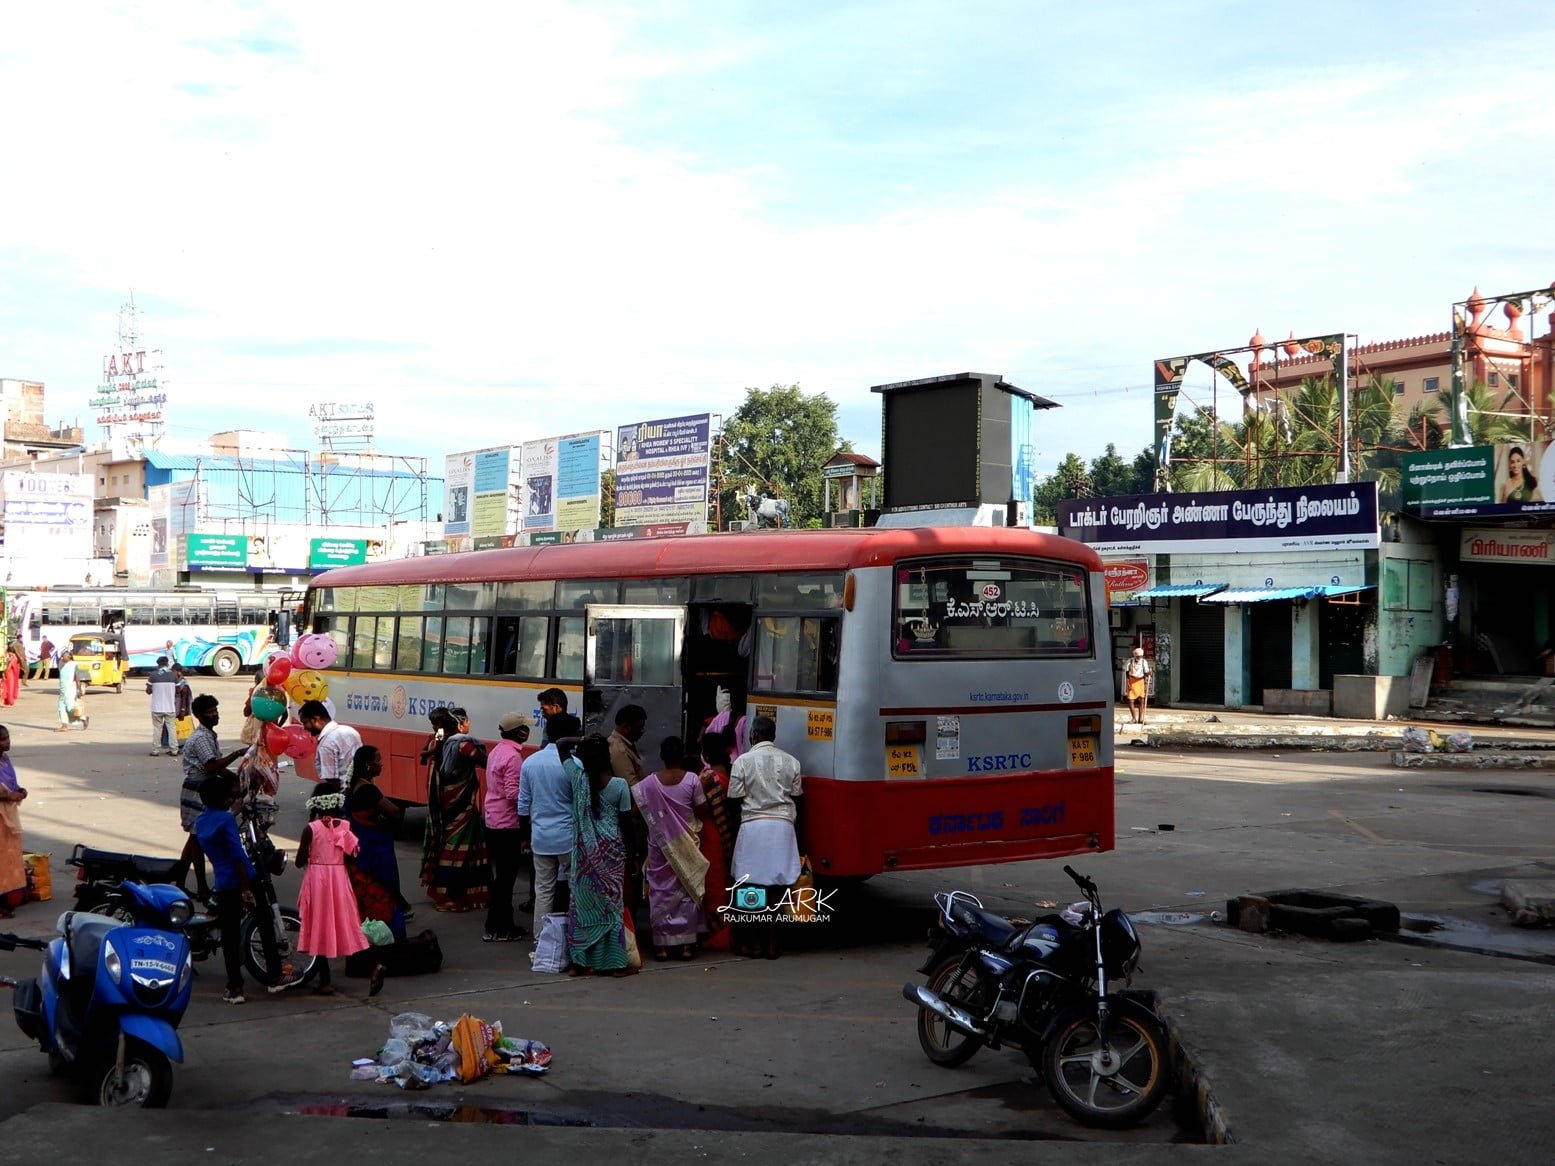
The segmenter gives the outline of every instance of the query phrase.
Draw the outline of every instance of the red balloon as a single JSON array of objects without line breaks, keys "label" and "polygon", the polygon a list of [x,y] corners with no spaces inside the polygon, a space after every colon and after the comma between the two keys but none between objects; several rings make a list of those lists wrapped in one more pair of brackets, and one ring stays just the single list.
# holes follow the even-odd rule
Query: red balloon
[{"label": "red balloon", "polygon": [[263,730],[265,748],[272,754],[278,756],[285,752],[292,740],[285,727],[268,723]]},{"label": "red balloon", "polygon": [[283,687],[293,668],[292,662],[287,657],[276,657],[271,660],[265,674],[265,680],[268,685],[276,687]]},{"label": "red balloon", "polygon": [[289,740],[284,751],[286,755],[296,759],[304,759],[313,755],[316,745],[315,738],[304,728],[300,725],[288,725],[285,730]]}]

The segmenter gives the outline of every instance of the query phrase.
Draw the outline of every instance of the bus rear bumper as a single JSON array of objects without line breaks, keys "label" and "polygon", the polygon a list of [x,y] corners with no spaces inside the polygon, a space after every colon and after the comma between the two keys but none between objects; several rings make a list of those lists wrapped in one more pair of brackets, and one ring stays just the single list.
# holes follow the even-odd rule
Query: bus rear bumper
[{"label": "bus rear bumper", "polygon": [[1041,859],[1111,850],[1114,844],[1113,769],[1108,767],[983,777],[879,781],[804,778],[804,845],[816,875],[854,877],[898,870],[921,870]]}]

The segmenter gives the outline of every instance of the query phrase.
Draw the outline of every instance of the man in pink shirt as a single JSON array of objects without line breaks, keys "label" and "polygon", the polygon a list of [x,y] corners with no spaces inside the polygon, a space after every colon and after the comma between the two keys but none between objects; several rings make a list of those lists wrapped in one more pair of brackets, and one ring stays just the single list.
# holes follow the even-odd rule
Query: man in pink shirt
[{"label": "man in pink shirt", "polygon": [[520,790],[521,747],[531,733],[531,719],[523,713],[511,712],[500,718],[498,724],[501,739],[487,756],[484,816],[487,845],[493,872],[491,896],[482,939],[486,942],[508,942],[524,938],[529,932],[514,921],[512,896],[522,860],[521,833],[517,806]]}]

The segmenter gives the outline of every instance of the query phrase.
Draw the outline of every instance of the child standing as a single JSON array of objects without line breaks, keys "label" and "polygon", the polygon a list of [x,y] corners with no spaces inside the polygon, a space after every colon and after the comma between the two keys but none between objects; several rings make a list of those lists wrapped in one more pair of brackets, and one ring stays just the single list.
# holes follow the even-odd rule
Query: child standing
[{"label": "child standing", "polygon": [[243,986],[240,935],[244,895],[256,871],[243,846],[236,821],[229,809],[237,796],[236,783],[230,775],[216,774],[204,778],[199,787],[199,796],[206,809],[195,818],[193,832],[204,855],[210,862],[227,979],[223,1000],[228,1004],[239,1005],[246,1003]]},{"label": "child standing", "polygon": [[[359,843],[344,815],[345,797],[338,780],[320,782],[317,793],[306,802],[311,818],[300,840],[295,863],[304,873],[297,906],[301,919],[298,950],[318,956],[319,981],[315,991],[323,995],[333,995],[328,958],[346,956],[370,946],[361,928],[361,917],[343,859],[357,853]],[[381,990],[384,970],[380,964],[372,973],[368,995],[375,995]]]}]

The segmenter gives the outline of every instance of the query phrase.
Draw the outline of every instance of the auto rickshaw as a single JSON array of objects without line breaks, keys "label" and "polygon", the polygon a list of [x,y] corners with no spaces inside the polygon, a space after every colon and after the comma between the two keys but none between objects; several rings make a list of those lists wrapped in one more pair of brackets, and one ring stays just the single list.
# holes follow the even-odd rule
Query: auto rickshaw
[{"label": "auto rickshaw", "polygon": [[70,639],[69,649],[77,666],[77,677],[88,686],[110,687],[122,694],[126,666],[120,654],[121,644],[116,634],[92,631],[75,634]]}]

